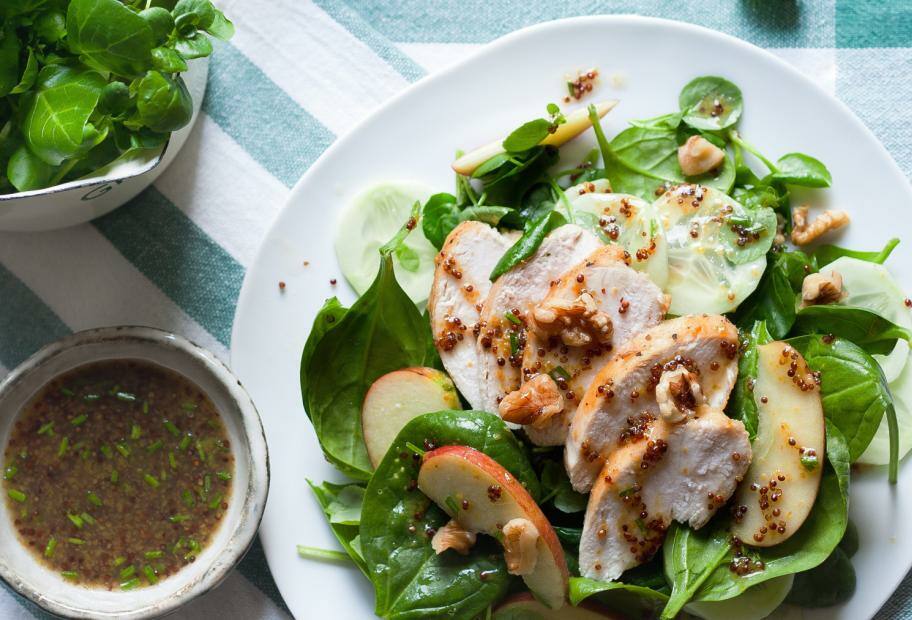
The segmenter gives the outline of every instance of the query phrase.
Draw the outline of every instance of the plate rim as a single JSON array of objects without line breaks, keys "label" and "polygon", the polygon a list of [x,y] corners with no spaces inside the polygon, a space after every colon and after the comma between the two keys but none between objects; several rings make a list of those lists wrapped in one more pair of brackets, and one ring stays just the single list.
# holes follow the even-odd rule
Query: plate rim
[{"label": "plate rim", "polygon": [[[267,241],[278,227],[286,212],[299,202],[301,193],[312,177],[320,175],[327,161],[334,157],[335,152],[354,140],[364,126],[369,124],[391,106],[436,82],[445,79],[479,57],[492,54],[518,40],[554,29],[601,23],[615,27],[622,27],[627,24],[646,25],[692,33],[739,47],[775,65],[777,70],[788,73],[818,95],[826,98],[838,108],[889,162],[889,173],[902,183],[908,196],[912,199],[912,183],[878,137],[847,104],[791,64],[764,48],[743,39],[712,28],[689,22],[666,18],[631,14],[611,14],[607,15],[587,15],[568,17],[536,23],[507,33],[483,45],[458,61],[438,71],[425,75],[379,105],[330,144],[301,176],[291,189],[285,202],[274,218],[262,240],[247,270],[239,295],[233,319],[229,352],[232,369],[237,361],[235,344],[240,332],[241,316],[246,313],[249,305],[256,304],[257,299],[252,295],[253,281],[264,256],[269,250]],[[905,576],[912,568],[912,555],[905,563],[906,571],[892,586],[888,593],[880,600],[872,616],[894,595]],[[264,554],[271,573],[280,560],[271,560],[267,547],[263,544]],[[270,415],[261,411],[264,428]],[[276,579],[276,586],[281,594],[282,590]]]}]

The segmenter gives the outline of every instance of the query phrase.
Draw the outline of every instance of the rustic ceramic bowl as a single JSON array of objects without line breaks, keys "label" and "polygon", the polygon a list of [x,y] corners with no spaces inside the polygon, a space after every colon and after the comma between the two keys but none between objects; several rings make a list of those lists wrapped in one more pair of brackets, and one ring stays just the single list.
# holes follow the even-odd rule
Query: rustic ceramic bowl
[{"label": "rustic ceramic bowl", "polygon": [[79,332],[45,347],[13,371],[0,385],[0,445],[4,450],[15,418],[31,397],[53,378],[79,366],[106,359],[139,359],[163,366],[183,375],[206,392],[222,415],[235,457],[234,485],[228,509],[211,542],[193,563],[155,585],[127,591],[94,589],[71,583],[39,562],[18,540],[5,500],[0,503],[0,577],[15,590],[49,612],[71,618],[113,618],[138,619],[165,614],[216,587],[243,557],[256,534],[265,505],[269,486],[268,451],[259,415],[245,390],[228,368],[212,354],[183,338],[161,330],[144,327],[110,327]]},{"label": "rustic ceramic bowl", "polygon": [[159,152],[153,151],[141,160],[130,162],[106,173],[39,190],[0,195],[0,231],[47,231],[81,224],[106,214],[129,201],[154,182],[173,161],[186,141],[198,117],[205,91],[208,72],[208,58],[201,58],[190,63],[188,71],[182,76],[193,99],[193,115],[189,124],[173,134]]}]

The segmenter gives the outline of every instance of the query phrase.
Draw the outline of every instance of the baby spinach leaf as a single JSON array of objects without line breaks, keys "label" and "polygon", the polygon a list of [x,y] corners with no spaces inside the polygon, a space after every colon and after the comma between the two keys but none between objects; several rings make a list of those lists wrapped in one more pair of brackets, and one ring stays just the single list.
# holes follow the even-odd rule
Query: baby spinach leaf
[{"label": "baby spinach leaf", "polygon": [[87,138],[92,134],[88,120],[96,107],[106,80],[97,72],[57,65],[44,67],[39,73],[36,93],[29,95],[24,104],[24,116],[21,129],[27,145],[33,154],[52,166],[58,166],[65,160],[84,152]]},{"label": "baby spinach leaf", "polygon": [[49,185],[56,172],[57,168],[48,164],[34,155],[25,145],[20,145],[11,155],[7,164],[7,176],[11,184],[19,191],[28,191],[41,189]]},{"label": "baby spinach leaf", "polygon": [[540,492],[539,486],[522,446],[498,415],[474,411],[442,411],[422,415],[409,422],[399,433],[368,484],[363,506],[360,532],[365,561],[376,592],[376,614],[390,619],[449,618],[469,619],[505,595],[509,579],[498,543],[482,535],[467,557],[449,551],[439,555],[430,547],[433,531],[445,524],[450,518],[414,486],[420,467],[420,459],[407,445],[422,446],[467,445],[483,452],[506,468],[537,498]]},{"label": "baby spinach leaf", "polygon": [[115,81],[106,84],[102,91],[99,101],[97,110],[102,113],[114,116],[118,116],[128,111],[132,104],[128,86],[121,82]]},{"label": "baby spinach leaf", "polygon": [[165,42],[170,34],[174,27],[174,19],[172,15],[168,10],[161,7],[150,7],[140,12],[139,16],[146,21],[152,31],[155,43],[160,44]]},{"label": "baby spinach leaf", "polygon": [[537,219],[508,250],[495,266],[490,276],[490,280],[494,281],[517,265],[530,258],[537,250],[546,236],[555,229],[567,223],[565,217],[556,211],[551,211]]},{"label": "baby spinach leaf", "polygon": [[315,318],[303,350],[300,368],[302,400],[309,418],[310,414],[308,403],[308,394],[307,389],[309,382],[305,380],[305,370],[311,364],[314,350],[327,331],[337,326],[348,310],[341,303],[336,297],[328,298]]},{"label": "baby spinach leaf", "polygon": [[10,94],[20,94],[28,91],[33,87],[38,75],[38,64],[37,57],[33,50],[29,50],[25,68],[19,82],[10,92]]},{"label": "baby spinach leaf", "polygon": [[888,419],[890,435],[890,478],[894,481],[898,458],[898,442],[896,420],[892,396],[882,371],[876,361],[860,347],[847,340],[837,337],[828,342],[829,338],[818,335],[806,335],[788,340],[789,344],[799,351],[812,369],[821,373],[821,396],[825,416],[840,432],[847,443],[849,461],[854,462],[866,449],[885,415]]},{"label": "baby spinach leaf", "polygon": [[772,245],[777,229],[777,214],[769,207],[759,207],[736,215],[731,213],[725,220],[725,224],[720,230],[721,237],[727,241],[726,257],[735,265],[739,265],[751,262],[765,256]]},{"label": "baby spinach leaf", "polygon": [[783,156],[777,162],[777,170],[772,175],[772,179],[788,184],[816,188],[829,187],[832,182],[831,174],[822,162],[810,156],[800,153],[791,153]]},{"label": "baby spinach leaf", "polygon": [[[719,560],[693,596],[693,600],[713,601],[730,599],[752,586],[773,578],[811,569],[821,564],[832,552],[842,538],[847,524],[849,466],[847,445],[834,425],[828,425],[826,446],[828,464],[824,471],[816,502],[809,516],[794,535],[778,545],[761,548],[743,547],[742,552],[752,559],[763,562],[764,570],[740,576],[731,571],[729,565],[733,557],[732,549]],[[687,557],[716,559],[720,547],[729,545],[718,532],[702,534],[676,525],[677,529],[685,529],[690,534],[682,534],[686,546],[698,548]],[[666,577],[675,574],[669,572],[666,558]],[[672,569],[679,568],[672,556]],[[700,563],[695,561],[698,575]]]},{"label": "baby spinach leaf", "polygon": [[544,496],[541,503],[551,500],[555,508],[565,513],[577,513],[585,510],[588,502],[588,497],[573,490],[568,478],[563,464],[559,461],[547,460],[544,465],[541,475],[541,482]]},{"label": "baby spinach leaf", "polygon": [[459,223],[459,210],[457,206],[456,197],[448,193],[439,193],[431,196],[422,208],[421,218],[422,230],[425,236],[437,249],[441,249],[446,238],[449,234]]},{"label": "baby spinach leaf", "polygon": [[508,152],[504,152],[496,155],[487,160],[477,167],[472,173],[472,178],[482,178],[490,174],[505,164],[511,161],[512,155]]},{"label": "baby spinach leaf", "polygon": [[109,71],[124,77],[136,77],[142,75],[150,63],[151,50],[155,45],[155,37],[148,22],[117,0],[71,0],[67,13],[67,42],[73,53],[78,54],[87,64],[101,71]]},{"label": "baby spinach leaf", "polygon": [[356,484],[342,485],[325,482],[319,485],[307,479],[309,485],[329,522],[331,529],[341,545],[352,560],[364,574],[368,577],[367,569],[360,548],[359,530],[365,487]]},{"label": "baby spinach leaf", "polygon": [[5,96],[11,92],[19,81],[19,64],[20,44],[13,23],[7,23],[0,30],[0,97]]},{"label": "baby spinach leaf", "polygon": [[192,116],[192,99],[182,78],[165,75],[158,71],[149,71],[139,82],[136,87],[137,100],[136,104],[141,122],[152,130],[160,132],[173,132],[185,126],[190,120]]},{"label": "baby spinach leaf", "polygon": [[912,330],[895,324],[868,309],[841,305],[827,304],[805,307],[799,311],[793,330],[793,335],[815,334],[830,334],[849,340],[871,354],[887,354],[892,351],[898,339],[912,341]]},{"label": "baby spinach leaf", "polygon": [[185,71],[189,68],[183,57],[176,51],[168,47],[161,46],[153,49],[151,53],[152,63],[155,68],[165,73],[176,73]]},{"label": "baby spinach leaf", "polygon": [[571,577],[569,584],[569,593],[571,604],[576,605],[591,597],[595,597],[600,603],[629,617],[655,617],[668,601],[668,595],[646,586],[626,583],[620,581],[604,582],[581,577]]},{"label": "baby spinach leaf", "polygon": [[712,131],[724,129],[737,123],[743,111],[743,100],[741,91],[735,84],[723,78],[714,76],[697,77],[684,86],[679,96],[679,106],[684,115],[682,120],[693,128]]},{"label": "baby spinach leaf", "polygon": [[855,571],[849,558],[838,546],[823,563],[813,569],[796,574],[792,588],[785,601],[790,604],[808,608],[829,607],[846,601],[852,597],[856,588],[856,576]]},{"label": "baby spinach leaf", "polygon": [[[301,382],[305,406],[327,459],[349,476],[363,480],[370,478],[371,467],[364,444],[361,427],[361,407],[368,388],[379,377],[394,370],[411,366],[424,366],[428,356],[430,335],[418,310],[396,281],[390,251],[382,256],[377,278],[372,285],[332,327],[328,328],[309,348],[306,344],[302,359]],[[334,304],[319,313],[317,324],[322,320],[329,324],[329,316],[337,317],[342,309]]]},{"label": "baby spinach leaf", "polygon": [[200,32],[196,32],[192,34],[179,37],[176,42],[175,48],[185,59],[190,60],[211,55],[213,51],[213,46],[210,39]]},{"label": "baby spinach leaf", "polygon": [[695,531],[685,525],[673,523],[667,535],[662,549],[666,578],[671,585],[671,593],[661,615],[662,620],[674,618],[683,607],[690,600],[728,556],[731,546],[727,523],[721,520],[713,526],[706,527]]},{"label": "baby spinach leaf", "polygon": [[35,33],[43,42],[50,43],[55,43],[61,40],[66,34],[66,16],[64,12],[57,10],[51,10],[40,14],[34,23]]},{"label": "baby spinach leaf", "polygon": [[743,329],[751,329],[756,321],[764,321],[773,339],[780,339],[786,336],[794,323],[797,315],[796,307],[799,293],[805,276],[817,271],[813,258],[798,250],[771,253],[768,258],[768,266],[756,290],[741,305],[735,314],[735,321]]},{"label": "baby spinach leaf", "polygon": [[[554,526],[555,532],[562,543],[572,547],[578,548],[581,541],[582,533],[582,527],[576,527]],[[547,487],[544,480],[542,480],[543,493],[547,493]],[[545,499],[541,501],[544,503]]]},{"label": "baby spinach leaf", "polygon": [[739,361],[738,377],[726,410],[729,417],[742,421],[752,441],[755,437],[758,429],[759,417],[759,410],[753,395],[753,386],[757,378],[759,356],[758,347],[773,341],[763,321],[757,321],[743,340],[745,343]]},{"label": "baby spinach leaf", "polygon": [[509,207],[518,207],[522,202],[526,194],[537,184],[543,181],[546,177],[546,171],[559,160],[559,150],[553,146],[538,146],[527,151],[510,155],[509,159],[490,172],[481,177],[484,192],[486,196],[485,203]]},{"label": "baby spinach leaf", "polygon": [[549,131],[551,124],[548,120],[539,118],[525,123],[509,134],[503,142],[503,147],[507,152],[512,153],[523,152],[536,146],[549,135]]},{"label": "baby spinach leaf", "polygon": [[884,264],[900,241],[898,238],[893,238],[887,242],[883,249],[877,252],[867,251],[857,251],[844,248],[833,245],[823,245],[818,247],[814,250],[813,254],[821,268],[844,256],[879,264]]},{"label": "baby spinach leaf", "polygon": [[479,206],[467,207],[460,212],[459,217],[459,221],[480,221],[495,226],[501,224],[504,219],[516,213],[514,209],[505,207],[481,205]]}]

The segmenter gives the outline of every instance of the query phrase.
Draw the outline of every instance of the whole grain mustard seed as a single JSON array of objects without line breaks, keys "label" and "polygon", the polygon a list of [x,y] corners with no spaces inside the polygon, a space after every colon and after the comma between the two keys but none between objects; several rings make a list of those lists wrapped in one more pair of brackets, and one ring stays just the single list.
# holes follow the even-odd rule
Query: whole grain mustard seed
[{"label": "whole grain mustard seed", "polygon": [[78,368],[50,382],[25,406],[13,425],[5,452],[4,482],[8,508],[23,546],[31,549],[42,563],[74,583],[111,590],[128,590],[151,585],[169,577],[199,556],[222,521],[231,494],[234,461],[224,424],[210,399],[193,384],[165,368],[134,360],[111,360]]}]

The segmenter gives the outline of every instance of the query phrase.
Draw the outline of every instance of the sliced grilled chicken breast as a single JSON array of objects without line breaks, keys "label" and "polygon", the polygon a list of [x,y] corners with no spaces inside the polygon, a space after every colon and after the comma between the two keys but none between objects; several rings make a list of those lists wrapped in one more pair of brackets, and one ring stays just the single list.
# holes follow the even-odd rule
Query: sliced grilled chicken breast
[{"label": "sliced grilled chicken breast", "polygon": [[520,386],[522,359],[525,346],[530,310],[547,295],[552,282],[557,280],[567,271],[603,244],[595,235],[575,225],[569,224],[558,228],[546,237],[536,252],[530,259],[503,275],[493,284],[481,310],[479,338],[476,346],[480,369],[480,400],[478,408],[497,413],[500,399]]},{"label": "sliced grilled chicken breast", "polygon": [[540,373],[551,373],[563,393],[565,408],[561,414],[550,417],[545,424],[527,425],[526,431],[530,439],[538,445],[564,445],[571,419],[583,395],[611,353],[637,334],[660,323],[667,308],[667,297],[646,275],[631,268],[629,254],[619,245],[607,245],[596,250],[554,282],[544,300],[533,309],[523,359],[523,379],[527,380]]},{"label": "sliced grilled chicken breast", "polygon": [[601,580],[615,579],[624,571],[649,560],[661,545],[670,521],[679,521],[697,529],[703,526],[732,495],[750,465],[751,449],[748,435],[741,422],[728,418],[721,410],[703,406],[693,416],[677,424],[643,415],[627,434],[635,441],[614,451],[593,487],[586,513],[580,548],[580,571],[583,576]]},{"label": "sliced grilled chicken breast", "polygon": [[572,420],[565,449],[565,463],[572,486],[579,492],[588,492],[610,453],[616,449],[619,438],[628,425],[628,419],[647,413],[658,419],[660,414],[655,389],[663,372],[682,367],[695,375],[707,405],[712,408],[723,410],[737,376],[738,346],[738,330],[721,315],[690,315],[666,321],[634,337],[616,351],[614,355],[600,370],[586,392]]},{"label": "sliced grilled chicken breast", "polygon": [[480,407],[478,352],[476,348],[476,337],[473,329],[479,318],[481,305],[491,289],[490,273],[511,244],[510,240],[493,228],[481,222],[468,221],[460,224],[450,233],[436,259],[436,268],[428,303],[428,307],[435,344],[445,368],[459,390],[474,408]]}]

